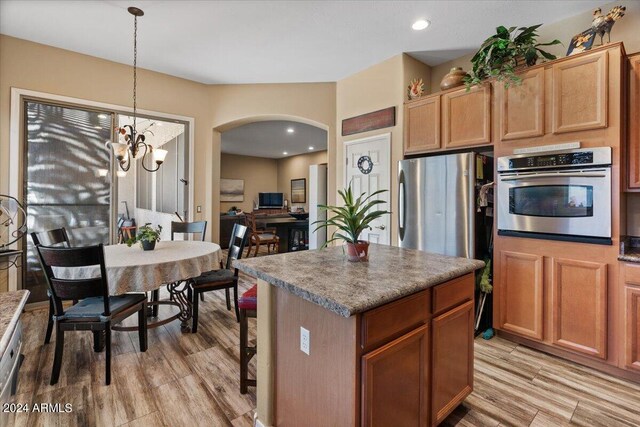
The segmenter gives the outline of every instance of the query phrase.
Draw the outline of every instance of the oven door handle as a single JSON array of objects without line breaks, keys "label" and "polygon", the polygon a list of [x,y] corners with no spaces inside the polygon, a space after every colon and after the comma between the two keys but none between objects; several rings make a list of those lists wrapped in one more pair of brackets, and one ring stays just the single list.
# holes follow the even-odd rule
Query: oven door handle
[{"label": "oven door handle", "polygon": [[547,173],[545,174],[540,174],[521,176],[509,176],[501,177],[499,181],[519,181],[536,179],[551,178],[603,178],[607,175],[600,173]]}]

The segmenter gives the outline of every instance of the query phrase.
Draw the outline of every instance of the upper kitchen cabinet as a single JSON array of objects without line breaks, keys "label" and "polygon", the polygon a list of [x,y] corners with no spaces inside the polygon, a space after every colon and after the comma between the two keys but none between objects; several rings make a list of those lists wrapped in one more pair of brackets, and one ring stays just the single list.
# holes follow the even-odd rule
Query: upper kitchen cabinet
[{"label": "upper kitchen cabinet", "polygon": [[442,115],[444,144],[445,148],[455,148],[487,144],[491,143],[491,84],[483,84],[472,88],[468,91],[464,88],[451,92],[447,92],[442,95]]},{"label": "upper kitchen cabinet", "polygon": [[500,94],[500,131],[501,141],[535,137],[544,136],[545,88],[545,69],[541,67],[524,73],[520,75],[522,79],[521,84],[511,85],[506,89],[503,84],[497,84],[496,87]]},{"label": "upper kitchen cabinet", "polygon": [[557,62],[552,65],[552,130],[554,134],[603,128],[607,127],[608,87],[608,50],[603,50],[571,59]]},{"label": "upper kitchen cabinet", "polygon": [[441,147],[440,136],[440,95],[425,98],[405,105],[405,135],[404,139],[405,147],[405,154],[414,154],[438,149]]},{"label": "upper kitchen cabinet", "polygon": [[630,65],[630,76],[629,119],[629,143],[628,158],[629,162],[628,167],[628,189],[633,190],[640,191],[640,53],[629,57]]}]

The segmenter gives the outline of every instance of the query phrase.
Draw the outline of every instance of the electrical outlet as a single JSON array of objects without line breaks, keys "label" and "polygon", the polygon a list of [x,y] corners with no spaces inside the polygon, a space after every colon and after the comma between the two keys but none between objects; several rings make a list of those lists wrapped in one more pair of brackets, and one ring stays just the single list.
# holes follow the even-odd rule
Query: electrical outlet
[{"label": "electrical outlet", "polygon": [[309,356],[310,352],[310,334],[309,330],[305,329],[304,327],[300,327],[300,350]]},{"label": "electrical outlet", "polygon": [[196,212],[199,213],[203,212],[202,211],[201,206],[197,206],[196,208]]}]

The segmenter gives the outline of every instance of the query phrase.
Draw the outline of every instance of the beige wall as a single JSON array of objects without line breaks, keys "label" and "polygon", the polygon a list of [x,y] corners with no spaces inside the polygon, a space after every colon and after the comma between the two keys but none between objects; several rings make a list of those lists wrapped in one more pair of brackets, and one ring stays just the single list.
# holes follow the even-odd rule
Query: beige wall
[{"label": "beige wall", "polygon": [[235,155],[222,153],[221,160],[220,177],[228,179],[244,179],[244,202],[220,202],[220,212],[223,213],[229,210],[233,205],[245,211],[251,211],[255,200],[257,200],[259,192],[273,192],[277,191],[278,181],[278,160],[274,159],[246,156]]},{"label": "beige wall", "polygon": [[[624,0],[608,3],[600,7],[605,15],[613,6],[622,5],[626,7],[626,15],[614,24],[611,34],[611,42],[623,41],[627,54],[640,51],[640,1]],[[592,20],[592,11],[587,11],[573,17],[554,23],[542,26],[539,30],[539,41],[548,42],[558,38],[564,45],[549,46],[544,49],[559,57],[564,57],[573,36],[589,28]],[[468,71],[472,68],[470,62],[473,53],[436,66],[432,70],[430,93],[439,91],[439,84],[443,77],[449,72],[452,67],[459,66]],[[483,40],[478,40],[478,48]],[[594,43],[599,43],[599,36]],[[491,36],[488,32],[487,37]],[[605,43],[607,39],[605,35]]]},{"label": "beige wall", "polygon": [[[278,175],[277,180],[278,182],[277,191],[284,193],[285,197],[289,202],[292,210],[302,206],[306,212],[309,208],[309,166],[311,165],[327,163],[327,151],[319,151],[317,152],[283,158],[278,160]],[[291,179],[306,178],[306,201],[302,205],[301,203],[295,204],[291,203]]]},{"label": "beige wall", "polygon": [[336,122],[339,129],[342,120],[352,117],[392,106],[396,106],[396,126],[388,128],[342,137],[339,130],[336,139],[337,143],[336,154],[336,185],[340,188],[344,187],[344,142],[355,140],[379,134],[391,133],[391,203],[391,238],[392,244],[397,244],[397,222],[394,208],[397,204],[397,193],[394,185],[397,174],[397,162],[403,158],[403,104],[407,96],[407,86],[412,78],[422,78],[428,87],[431,72],[430,68],[405,54],[401,54],[337,82],[336,101]]}]

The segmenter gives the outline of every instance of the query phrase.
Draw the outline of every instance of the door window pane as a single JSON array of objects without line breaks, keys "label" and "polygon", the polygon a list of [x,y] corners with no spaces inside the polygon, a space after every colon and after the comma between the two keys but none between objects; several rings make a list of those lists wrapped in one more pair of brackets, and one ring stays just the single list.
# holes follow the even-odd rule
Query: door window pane
[{"label": "door window pane", "polygon": [[[109,242],[110,222],[111,183],[109,177],[99,177],[96,170],[109,168],[110,154],[104,143],[111,138],[112,114],[29,101],[26,105],[26,119],[27,123],[26,142],[25,192],[28,232],[38,232],[63,227],[67,228],[73,246],[83,246]],[[46,286],[30,236],[26,239],[27,259],[25,266],[25,288],[32,292],[30,302],[46,300]]]}]

